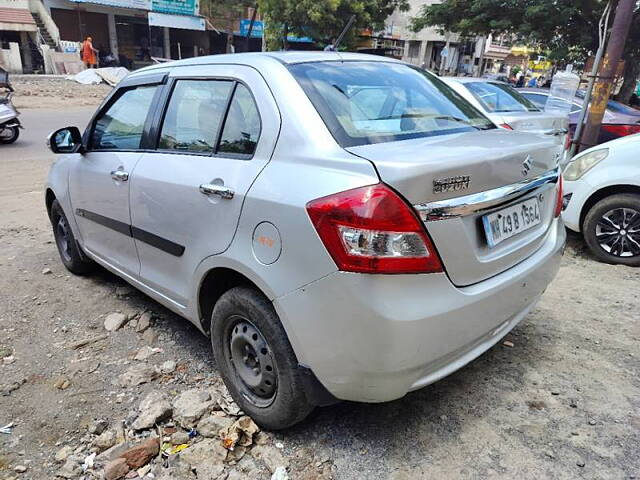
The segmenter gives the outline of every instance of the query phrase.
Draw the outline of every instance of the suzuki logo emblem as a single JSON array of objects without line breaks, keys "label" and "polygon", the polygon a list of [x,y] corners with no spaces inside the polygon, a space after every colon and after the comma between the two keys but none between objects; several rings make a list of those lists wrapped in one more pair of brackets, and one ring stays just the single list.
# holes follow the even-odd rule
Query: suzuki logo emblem
[{"label": "suzuki logo emblem", "polygon": [[531,169],[532,164],[532,160],[530,155],[528,155],[525,159],[522,164],[522,168],[521,172],[523,176],[527,176],[529,172]]}]

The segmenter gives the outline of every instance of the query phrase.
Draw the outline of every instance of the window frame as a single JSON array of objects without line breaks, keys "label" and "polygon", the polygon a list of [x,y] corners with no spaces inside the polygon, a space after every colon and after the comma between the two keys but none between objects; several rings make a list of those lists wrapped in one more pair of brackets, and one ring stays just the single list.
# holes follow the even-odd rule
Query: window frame
[{"label": "window frame", "polygon": [[[261,136],[262,132],[263,119],[256,99],[250,87],[243,81],[235,77],[217,76],[182,76],[171,78],[165,88],[164,95],[159,100],[160,106],[157,110],[153,123],[153,128],[150,135],[150,140],[153,147],[151,151],[158,153],[176,155],[187,155],[217,158],[225,158],[245,160],[250,160],[255,156]],[[221,121],[218,127],[216,134],[214,148],[212,152],[195,152],[158,148],[162,129],[173,93],[177,84],[180,81],[218,81],[231,82],[231,87],[228,94]],[[221,138],[235,93],[239,84],[243,85],[249,93],[257,111],[260,124],[256,144],[256,148],[252,154],[242,154],[236,153],[218,152]]]},{"label": "window frame", "polygon": [[[96,111],[83,135],[83,144],[86,152],[100,153],[103,152],[144,152],[151,151],[149,142],[154,120],[158,106],[158,102],[162,97],[168,74],[164,71],[163,73],[138,77],[134,77],[130,79],[126,78],[115,88]],[[116,148],[104,149],[99,149],[93,148],[93,136],[98,119],[102,117],[105,112],[127,92],[142,87],[156,87],[152,102],[144,122],[140,143],[140,147],[136,149],[120,149]]]}]

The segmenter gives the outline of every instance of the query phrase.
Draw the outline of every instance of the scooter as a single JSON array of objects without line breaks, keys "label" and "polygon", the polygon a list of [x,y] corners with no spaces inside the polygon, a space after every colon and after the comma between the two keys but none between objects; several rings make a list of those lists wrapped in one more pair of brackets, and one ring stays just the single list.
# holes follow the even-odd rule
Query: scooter
[{"label": "scooter", "polygon": [[14,142],[18,139],[20,129],[23,128],[17,117],[21,114],[12,104],[11,99],[14,93],[14,89],[9,82],[8,73],[0,67],[0,144],[9,144]]}]

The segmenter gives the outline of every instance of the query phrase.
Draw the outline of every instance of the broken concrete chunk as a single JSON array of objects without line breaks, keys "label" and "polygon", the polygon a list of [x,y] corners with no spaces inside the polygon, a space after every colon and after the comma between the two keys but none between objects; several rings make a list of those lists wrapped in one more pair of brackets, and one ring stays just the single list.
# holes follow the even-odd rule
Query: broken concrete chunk
[{"label": "broken concrete chunk", "polygon": [[104,328],[108,331],[114,332],[120,329],[125,324],[127,320],[127,316],[125,314],[117,312],[109,314],[106,318],[104,322]]},{"label": "broken concrete chunk", "polygon": [[157,378],[158,373],[154,368],[143,363],[132,365],[129,369],[119,376],[118,381],[119,385],[124,387],[129,386],[134,386],[150,382]]},{"label": "broken concrete chunk", "polygon": [[209,392],[196,389],[192,389],[184,392],[177,397],[173,402],[174,418],[183,428],[188,429],[193,428],[201,417],[211,409],[213,405]]},{"label": "broken concrete chunk", "polygon": [[165,396],[161,392],[152,391],[142,401],[139,407],[139,415],[133,423],[132,426],[135,430],[143,430],[153,427],[156,423],[165,419],[171,415],[172,411],[171,405]]}]

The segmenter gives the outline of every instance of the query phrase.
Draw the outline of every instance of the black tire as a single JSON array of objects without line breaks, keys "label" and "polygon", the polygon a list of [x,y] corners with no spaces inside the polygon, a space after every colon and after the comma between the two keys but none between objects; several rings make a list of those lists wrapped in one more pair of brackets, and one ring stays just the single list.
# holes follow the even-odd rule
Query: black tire
[{"label": "black tire", "polygon": [[596,203],[588,212],[583,223],[583,233],[585,240],[591,251],[598,259],[606,263],[633,266],[640,266],[640,194],[616,194],[605,198]]},{"label": "black tire", "polygon": [[[0,128],[0,144],[10,144],[15,142],[19,137],[20,132],[19,127],[15,126],[14,127]],[[10,135],[6,135],[6,131],[10,131]]]},{"label": "black tire", "polygon": [[[307,400],[297,360],[284,329],[273,306],[265,296],[253,288],[242,286],[231,289],[222,295],[216,304],[212,313],[211,338],[214,356],[223,379],[232,397],[244,412],[251,416],[257,424],[266,429],[275,430],[287,428],[303,420],[314,408]],[[239,358],[239,351],[243,352],[244,359]],[[247,377],[252,385],[244,381]]]},{"label": "black tire", "polygon": [[84,255],[81,251],[70,227],[67,218],[58,201],[54,200],[52,203],[49,216],[52,224],[54,236],[61,260],[65,267],[71,272],[77,275],[82,275],[91,272],[95,267],[95,263]]}]

